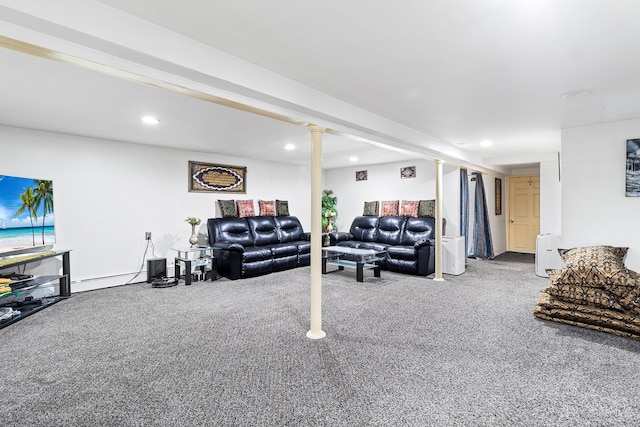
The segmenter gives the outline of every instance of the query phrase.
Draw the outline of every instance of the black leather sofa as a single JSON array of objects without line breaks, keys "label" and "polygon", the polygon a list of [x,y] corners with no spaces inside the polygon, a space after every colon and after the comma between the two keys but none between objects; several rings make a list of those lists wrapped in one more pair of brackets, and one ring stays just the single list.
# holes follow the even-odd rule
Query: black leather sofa
[{"label": "black leather sofa", "polygon": [[[354,219],[349,232],[336,232],[330,233],[330,245],[335,246],[346,246],[354,248],[366,248],[386,251],[386,255],[381,264],[381,268],[391,271],[426,276],[435,272],[435,217],[416,217],[394,216],[379,217],[375,216],[359,216]],[[443,218],[443,235],[446,222]]]},{"label": "black leather sofa", "polygon": [[294,216],[254,216],[241,218],[210,218],[207,222],[209,245],[221,249],[215,251],[218,274],[233,280],[241,278],[245,278],[298,267],[310,265],[310,233],[304,232],[298,218]]}]

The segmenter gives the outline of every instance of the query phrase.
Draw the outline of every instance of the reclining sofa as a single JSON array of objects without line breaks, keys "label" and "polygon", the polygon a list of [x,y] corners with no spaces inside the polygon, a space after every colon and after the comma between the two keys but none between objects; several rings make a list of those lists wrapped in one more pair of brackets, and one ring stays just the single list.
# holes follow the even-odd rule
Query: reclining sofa
[{"label": "reclining sofa", "polygon": [[[375,216],[359,216],[354,219],[349,232],[332,232],[329,236],[331,246],[345,246],[355,248],[386,250],[385,258],[381,263],[381,268],[386,270],[423,276],[435,273],[435,217]],[[443,218],[443,235],[446,222]]]},{"label": "reclining sofa", "polygon": [[232,280],[261,275],[293,268],[310,265],[310,233],[304,232],[298,218],[294,216],[254,216],[239,218],[210,218],[207,222],[209,245],[219,249],[214,252],[217,259],[217,273]]}]

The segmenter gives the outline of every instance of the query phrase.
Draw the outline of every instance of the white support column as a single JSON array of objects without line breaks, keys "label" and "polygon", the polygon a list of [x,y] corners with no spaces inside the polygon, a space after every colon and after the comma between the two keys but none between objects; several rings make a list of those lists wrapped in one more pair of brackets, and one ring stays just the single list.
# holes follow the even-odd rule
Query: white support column
[{"label": "white support column", "polygon": [[311,339],[319,339],[323,338],[327,335],[322,329],[322,285],[321,281],[322,261],[322,223],[321,219],[322,209],[322,164],[321,160],[322,148],[322,134],[326,128],[314,125],[309,125],[308,128],[311,133],[312,154],[311,163],[311,269],[310,316],[310,329],[305,336]]},{"label": "white support column", "polygon": [[435,256],[435,271],[433,280],[438,281],[444,281],[442,274],[442,237],[443,233],[442,226],[443,223],[442,218],[442,166],[444,161],[437,159],[435,160],[436,170],[436,210],[435,214],[436,221]]}]

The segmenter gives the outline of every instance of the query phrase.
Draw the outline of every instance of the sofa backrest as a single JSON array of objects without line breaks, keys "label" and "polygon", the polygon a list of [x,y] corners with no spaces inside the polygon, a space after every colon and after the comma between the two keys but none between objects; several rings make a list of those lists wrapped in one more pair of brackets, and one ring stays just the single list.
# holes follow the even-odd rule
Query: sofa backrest
[{"label": "sofa backrest", "polygon": [[407,223],[407,217],[403,216],[383,216],[385,217],[380,217],[377,231],[376,242],[380,243],[384,243],[392,245],[398,245],[402,244],[402,242],[406,221]]},{"label": "sofa backrest", "polygon": [[274,220],[277,227],[280,242],[287,242],[296,241],[300,240],[302,235],[304,232],[303,228],[298,218],[294,216],[275,216]]},{"label": "sofa backrest", "polygon": [[402,245],[412,245],[421,240],[435,239],[435,217],[421,217],[417,218],[413,217],[409,217],[406,222],[402,240]]},{"label": "sofa backrest", "polygon": [[273,216],[253,216],[249,217],[246,217],[247,222],[252,233],[255,246],[261,246],[279,243],[279,239],[277,227]]},{"label": "sofa backrest", "polygon": [[379,217],[375,216],[359,216],[354,219],[352,223],[350,228],[350,232],[354,237],[355,240],[363,241],[376,242],[376,234],[378,226]]},{"label": "sofa backrest", "polygon": [[252,233],[245,218],[209,218],[207,224],[209,239],[209,244],[214,246],[216,242],[238,243],[246,247],[249,246],[253,246],[254,242],[253,234]]}]

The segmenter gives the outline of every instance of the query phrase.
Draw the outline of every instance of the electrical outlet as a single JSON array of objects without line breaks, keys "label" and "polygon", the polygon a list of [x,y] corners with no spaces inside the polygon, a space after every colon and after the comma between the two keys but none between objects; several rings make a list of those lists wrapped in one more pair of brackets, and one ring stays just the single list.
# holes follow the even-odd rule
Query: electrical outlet
[{"label": "electrical outlet", "polygon": [[151,240],[151,232],[145,232],[145,240]]}]

